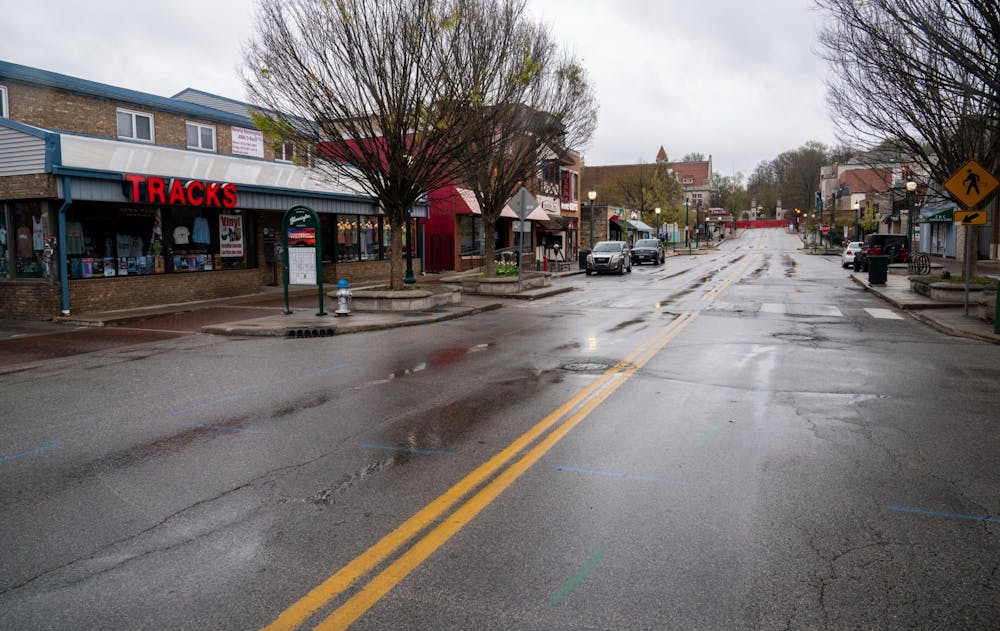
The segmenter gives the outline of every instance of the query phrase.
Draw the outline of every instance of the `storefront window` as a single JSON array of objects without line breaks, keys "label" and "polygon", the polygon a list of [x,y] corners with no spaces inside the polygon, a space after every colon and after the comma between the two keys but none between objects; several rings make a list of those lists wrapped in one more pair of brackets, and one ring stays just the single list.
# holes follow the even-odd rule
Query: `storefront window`
[{"label": "storefront window", "polygon": [[12,211],[11,233],[8,237],[12,242],[10,246],[14,251],[14,265],[16,278],[43,278],[44,272],[42,261],[42,252],[44,248],[44,231],[41,202],[16,202],[11,205]]},{"label": "storefront window", "polygon": [[91,206],[74,204],[67,214],[65,247],[69,265],[69,276],[73,279],[249,268],[257,263],[248,215],[232,211],[223,212],[182,207],[171,208]]},{"label": "storefront window", "polygon": [[481,256],[484,251],[484,239],[483,224],[481,220],[474,215],[463,215],[458,217],[459,239],[461,256]]},{"label": "storefront window", "polygon": [[361,260],[380,260],[378,236],[378,218],[373,216],[365,216],[360,218],[360,238]]},{"label": "storefront window", "polygon": [[3,204],[0,204],[0,279],[6,280],[10,280],[10,270],[8,238],[7,222],[6,215],[6,210]]},{"label": "storefront window", "polygon": [[359,253],[358,216],[339,215],[337,223],[336,254],[337,261],[345,261],[358,260]]}]

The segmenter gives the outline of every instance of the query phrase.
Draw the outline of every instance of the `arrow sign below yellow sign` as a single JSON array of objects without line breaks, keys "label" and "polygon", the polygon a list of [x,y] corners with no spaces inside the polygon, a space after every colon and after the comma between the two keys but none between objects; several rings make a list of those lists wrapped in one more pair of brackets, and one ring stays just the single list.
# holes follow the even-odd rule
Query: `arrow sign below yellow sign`
[{"label": "arrow sign below yellow sign", "polygon": [[954,222],[963,225],[987,225],[987,213],[983,210],[973,210],[971,211],[958,211],[954,213]]}]

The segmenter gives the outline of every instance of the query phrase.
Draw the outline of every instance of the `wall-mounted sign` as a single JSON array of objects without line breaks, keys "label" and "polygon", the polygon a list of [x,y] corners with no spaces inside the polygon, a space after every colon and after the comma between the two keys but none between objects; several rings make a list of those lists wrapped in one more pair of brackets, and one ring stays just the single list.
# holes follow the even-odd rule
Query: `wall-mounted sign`
[{"label": "wall-mounted sign", "polygon": [[249,129],[238,127],[232,127],[232,153],[235,155],[240,155],[260,158],[264,158],[264,140],[263,133],[257,130]]},{"label": "wall-mounted sign", "polygon": [[167,179],[159,177],[134,174],[124,174],[124,193],[131,202],[151,204],[219,208],[234,208],[237,204],[237,188],[235,184],[213,182],[198,180]]}]

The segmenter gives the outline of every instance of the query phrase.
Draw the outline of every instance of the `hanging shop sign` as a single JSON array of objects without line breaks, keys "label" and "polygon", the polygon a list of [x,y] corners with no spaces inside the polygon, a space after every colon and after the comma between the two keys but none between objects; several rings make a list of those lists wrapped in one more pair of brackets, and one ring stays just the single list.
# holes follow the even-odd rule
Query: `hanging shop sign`
[{"label": "hanging shop sign", "polygon": [[136,203],[232,209],[237,205],[237,188],[235,184],[196,180],[185,180],[133,174],[124,174],[124,195],[131,201]]}]

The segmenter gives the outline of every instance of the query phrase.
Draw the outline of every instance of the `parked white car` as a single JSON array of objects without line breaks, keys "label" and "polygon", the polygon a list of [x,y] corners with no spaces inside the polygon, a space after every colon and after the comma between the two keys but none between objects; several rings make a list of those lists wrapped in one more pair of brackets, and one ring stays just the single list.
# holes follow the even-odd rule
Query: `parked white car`
[{"label": "parked white car", "polygon": [[862,242],[848,242],[842,253],[842,267],[847,268],[853,265],[856,256],[861,250],[862,246]]}]

